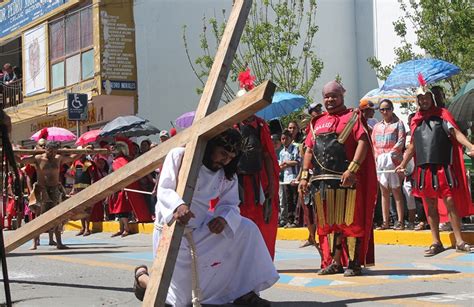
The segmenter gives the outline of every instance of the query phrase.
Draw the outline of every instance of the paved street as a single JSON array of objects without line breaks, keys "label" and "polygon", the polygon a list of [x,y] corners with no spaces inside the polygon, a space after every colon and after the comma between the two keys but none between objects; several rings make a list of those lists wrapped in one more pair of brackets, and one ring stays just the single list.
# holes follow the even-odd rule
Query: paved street
[{"label": "paved street", "polygon": [[[427,259],[422,256],[422,248],[416,247],[380,245],[376,247],[377,265],[366,272],[368,276],[348,278],[341,276],[322,277],[317,275],[317,268],[320,262],[319,256],[312,247],[298,249],[299,241],[278,241],[277,246],[276,264],[281,276],[279,282],[272,288],[262,293],[263,297],[275,302],[274,306],[315,306],[322,305],[339,306],[352,305],[373,306],[382,304],[387,305],[425,305],[429,304],[468,306],[474,306],[474,255],[459,254],[449,250],[431,259]],[[133,235],[126,238],[110,238],[108,233],[98,233],[86,238],[74,236],[74,232],[65,232],[65,243],[71,246],[69,250],[58,251],[46,245],[45,234],[38,250],[33,252],[28,250],[29,243],[16,250],[8,256],[9,275],[11,279],[12,297],[16,306],[140,306],[132,293],[133,269],[139,263],[151,264],[151,235],[141,234]],[[5,302],[2,288],[0,300]]]}]

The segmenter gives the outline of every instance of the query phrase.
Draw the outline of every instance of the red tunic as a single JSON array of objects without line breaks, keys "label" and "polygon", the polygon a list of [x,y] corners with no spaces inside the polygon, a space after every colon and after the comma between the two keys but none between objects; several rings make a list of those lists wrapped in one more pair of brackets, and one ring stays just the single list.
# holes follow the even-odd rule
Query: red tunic
[{"label": "red tunic", "polygon": [[[324,267],[332,262],[330,258],[329,246],[325,237],[328,234],[334,232],[341,232],[344,237],[358,237],[362,239],[359,263],[365,265],[374,264],[373,243],[373,216],[376,203],[378,189],[374,157],[371,145],[365,159],[357,173],[356,190],[356,203],[353,223],[348,226],[344,224],[340,225],[318,225],[317,231],[320,236],[321,247],[323,250],[322,266]],[[341,133],[353,114],[353,110],[348,109],[336,114],[332,114],[324,113],[319,116],[312,119],[312,123],[315,134],[320,134],[332,132]],[[370,143],[370,138],[368,134],[366,124],[361,115],[354,126],[351,133],[344,144],[347,159],[351,161],[354,156],[358,141],[365,136]],[[314,141],[311,133],[309,133],[304,144],[311,149],[314,145]],[[325,200],[322,205],[325,207]]]},{"label": "red tunic", "polygon": [[[136,217],[139,222],[149,222],[153,220],[147,206],[146,201],[142,194],[138,193],[121,190],[113,196],[112,201],[108,204],[110,204],[110,213],[115,214],[132,212],[133,211]],[[121,156],[114,159],[112,166],[112,170],[115,171],[124,166],[129,162],[126,158]],[[126,187],[130,189],[140,190],[139,182],[135,182]]]},{"label": "red tunic", "polygon": [[[425,170],[425,184],[422,191],[415,186],[413,190],[413,195],[423,198],[424,207],[426,212],[428,212],[427,204],[425,202],[425,198],[438,198],[438,210],[440,214],[440,221],[445,222],[449,221],[443,199],[449,195],[453,198],[458,216],[462,217],[474,214],[474,207],[471,201],[464,162],[462,145],[451,137],[453,148],[453,160],[450,166],[454,178],[458,181],[458,185],[452,188],[448,185],[443,166],[436,166],[439,183],[439,188],[435,191],[432,186],[432,173],[430,167]],[[413,134],[416,128],[426,119],[435,116],[447,121],[455,128],[459,129],[454,119],[448,110],[444,108],[433,107],[426,111],[420,111],[416,113],[412,120],[410,128],[412,135],[414,141]],[[418,178],[422,168],[417,166],[414,171],[413,178]],[[416,154],[414,157],[416,165]]]},{"label": "red tunic", "polygon": [[[93,205],[92,210],[89,219],[92,222],[100,222],[104,220],[104,208],[103,201],[101,201]],[[107,175],[107,173],[105,173],[101,172],[96,166],[93,179],[94,183],[98,181]]]},{"label": "red tunic", "polygon": [[[278,191],[279,187],[279,183],[278,179],[280,170],[278,162],[271,138],[269,127],[263,119],[256,117],[256,120],[251,124],[255,127],[260,124],[260,140],[262,144],[262,150],[268,154],[272,161],[273,171],[274,194],[272,198],[272,215],[268,224],[264,222],[263,205],[256,205],[255,202],[253,182],[252,176],[248,175],[243,175],[244,199],[240,206],[241,215],[252,220],[258,227],[261,232],[270,254],[273,260],[275,252],[275,247],[278,224],[279,200]],[[267,191],[269,182],[264,165],[258,175],[260,183],[264,191]]]}]

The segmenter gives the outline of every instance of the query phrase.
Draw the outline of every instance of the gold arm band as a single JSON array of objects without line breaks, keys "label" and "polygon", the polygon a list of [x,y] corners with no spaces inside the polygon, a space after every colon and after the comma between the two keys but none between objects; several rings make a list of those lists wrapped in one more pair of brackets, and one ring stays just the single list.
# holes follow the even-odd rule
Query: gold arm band
[{"label": "gold arm band", "polygon": [[353,173],[357,173],[360,168],[360,164],[358,162],[352,161],[351,162],[348,167],[348,170]]},{"label": "gold arm band", "polygon": [[308,180],[309,178],[309,174],[308,170],[303,170],[301,173],[300,180]]}]

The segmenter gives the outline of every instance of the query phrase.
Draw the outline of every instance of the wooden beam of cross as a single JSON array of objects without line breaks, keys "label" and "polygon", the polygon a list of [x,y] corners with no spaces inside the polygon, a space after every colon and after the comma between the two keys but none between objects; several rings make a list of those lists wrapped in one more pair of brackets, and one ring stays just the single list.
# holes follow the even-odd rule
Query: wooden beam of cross
[{"label": "wooden beam of cross", "polygon": [[8,253],[55,226],[68,220],[77,212],[81,212],[110,195],[122,189],[153,171],[162,164],[162,160],[171,149],[189,144],[190,140],[199,135],[206,139],[212,138],[233,125],[268,105],[271,100],[275,87],[271,82],[267,81],[245,95],[226,105],[207,117],[199,120],[191,127],[173,137],[119,169],[113,175],[107,176],[43,214],[9,234],[5,239],[5,249]]},{"label": "wooden beam of cross", "polygon": [[[244,30],[247,18],[252,5],[252,0],[238,0],[233,2],[233,8],[230,15],[203,92],[202,96],[195,114],[195,120],[204,118],[216,110],[219,104],[223,91],[241,35]],[[184,229],[184,226],[174,222],[172,225],[163,229],[155,259],[150,272],[150,278],[142,306],[164,306],[175,265]],[[191,202],[198,173],[200,168],[207,139],[198,135],[187,144],[180,168],[178,180],[177,192],[187,204],[191,204]],[[272,93],[275,87],[272,86]]]}]

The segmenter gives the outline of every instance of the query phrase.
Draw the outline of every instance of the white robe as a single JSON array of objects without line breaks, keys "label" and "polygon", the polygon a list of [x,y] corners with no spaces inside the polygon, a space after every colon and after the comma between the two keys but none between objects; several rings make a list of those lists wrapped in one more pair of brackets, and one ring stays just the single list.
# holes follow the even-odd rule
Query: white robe
[{"label": "white robe", "polygon": [[[208,304],[226,304],[251,291],[258,292],[270,287],[279,279],[278,275],[260,232],[255,224],[250,220],[240,215],[237,176],[231,180],[227,180],[222,169],[216,173],[201,165],[190,209],[195,215],[186,226],[193,229],[192,233],[196,248],[199,283],[201,291],[201,303]],[[176,191],[178,173],[184,153],[184,148],[175,148],[169,152],[164,162],[158,185],[153,249],[155,254],[160,238],[162,225],[171,221],[174,210],[180,205],[184,203]],[[166,302],[175,306],[185,306],[191,304],[191,263],[190,248],[187,240],[183,238],[180,247]],[[210,220],[218,216],[223,217],[227,223],[223,232],[219,234],[211,233],[207,225]],[[214,212],[209,211],[209,201],[218,197],[219,201]]]}]

